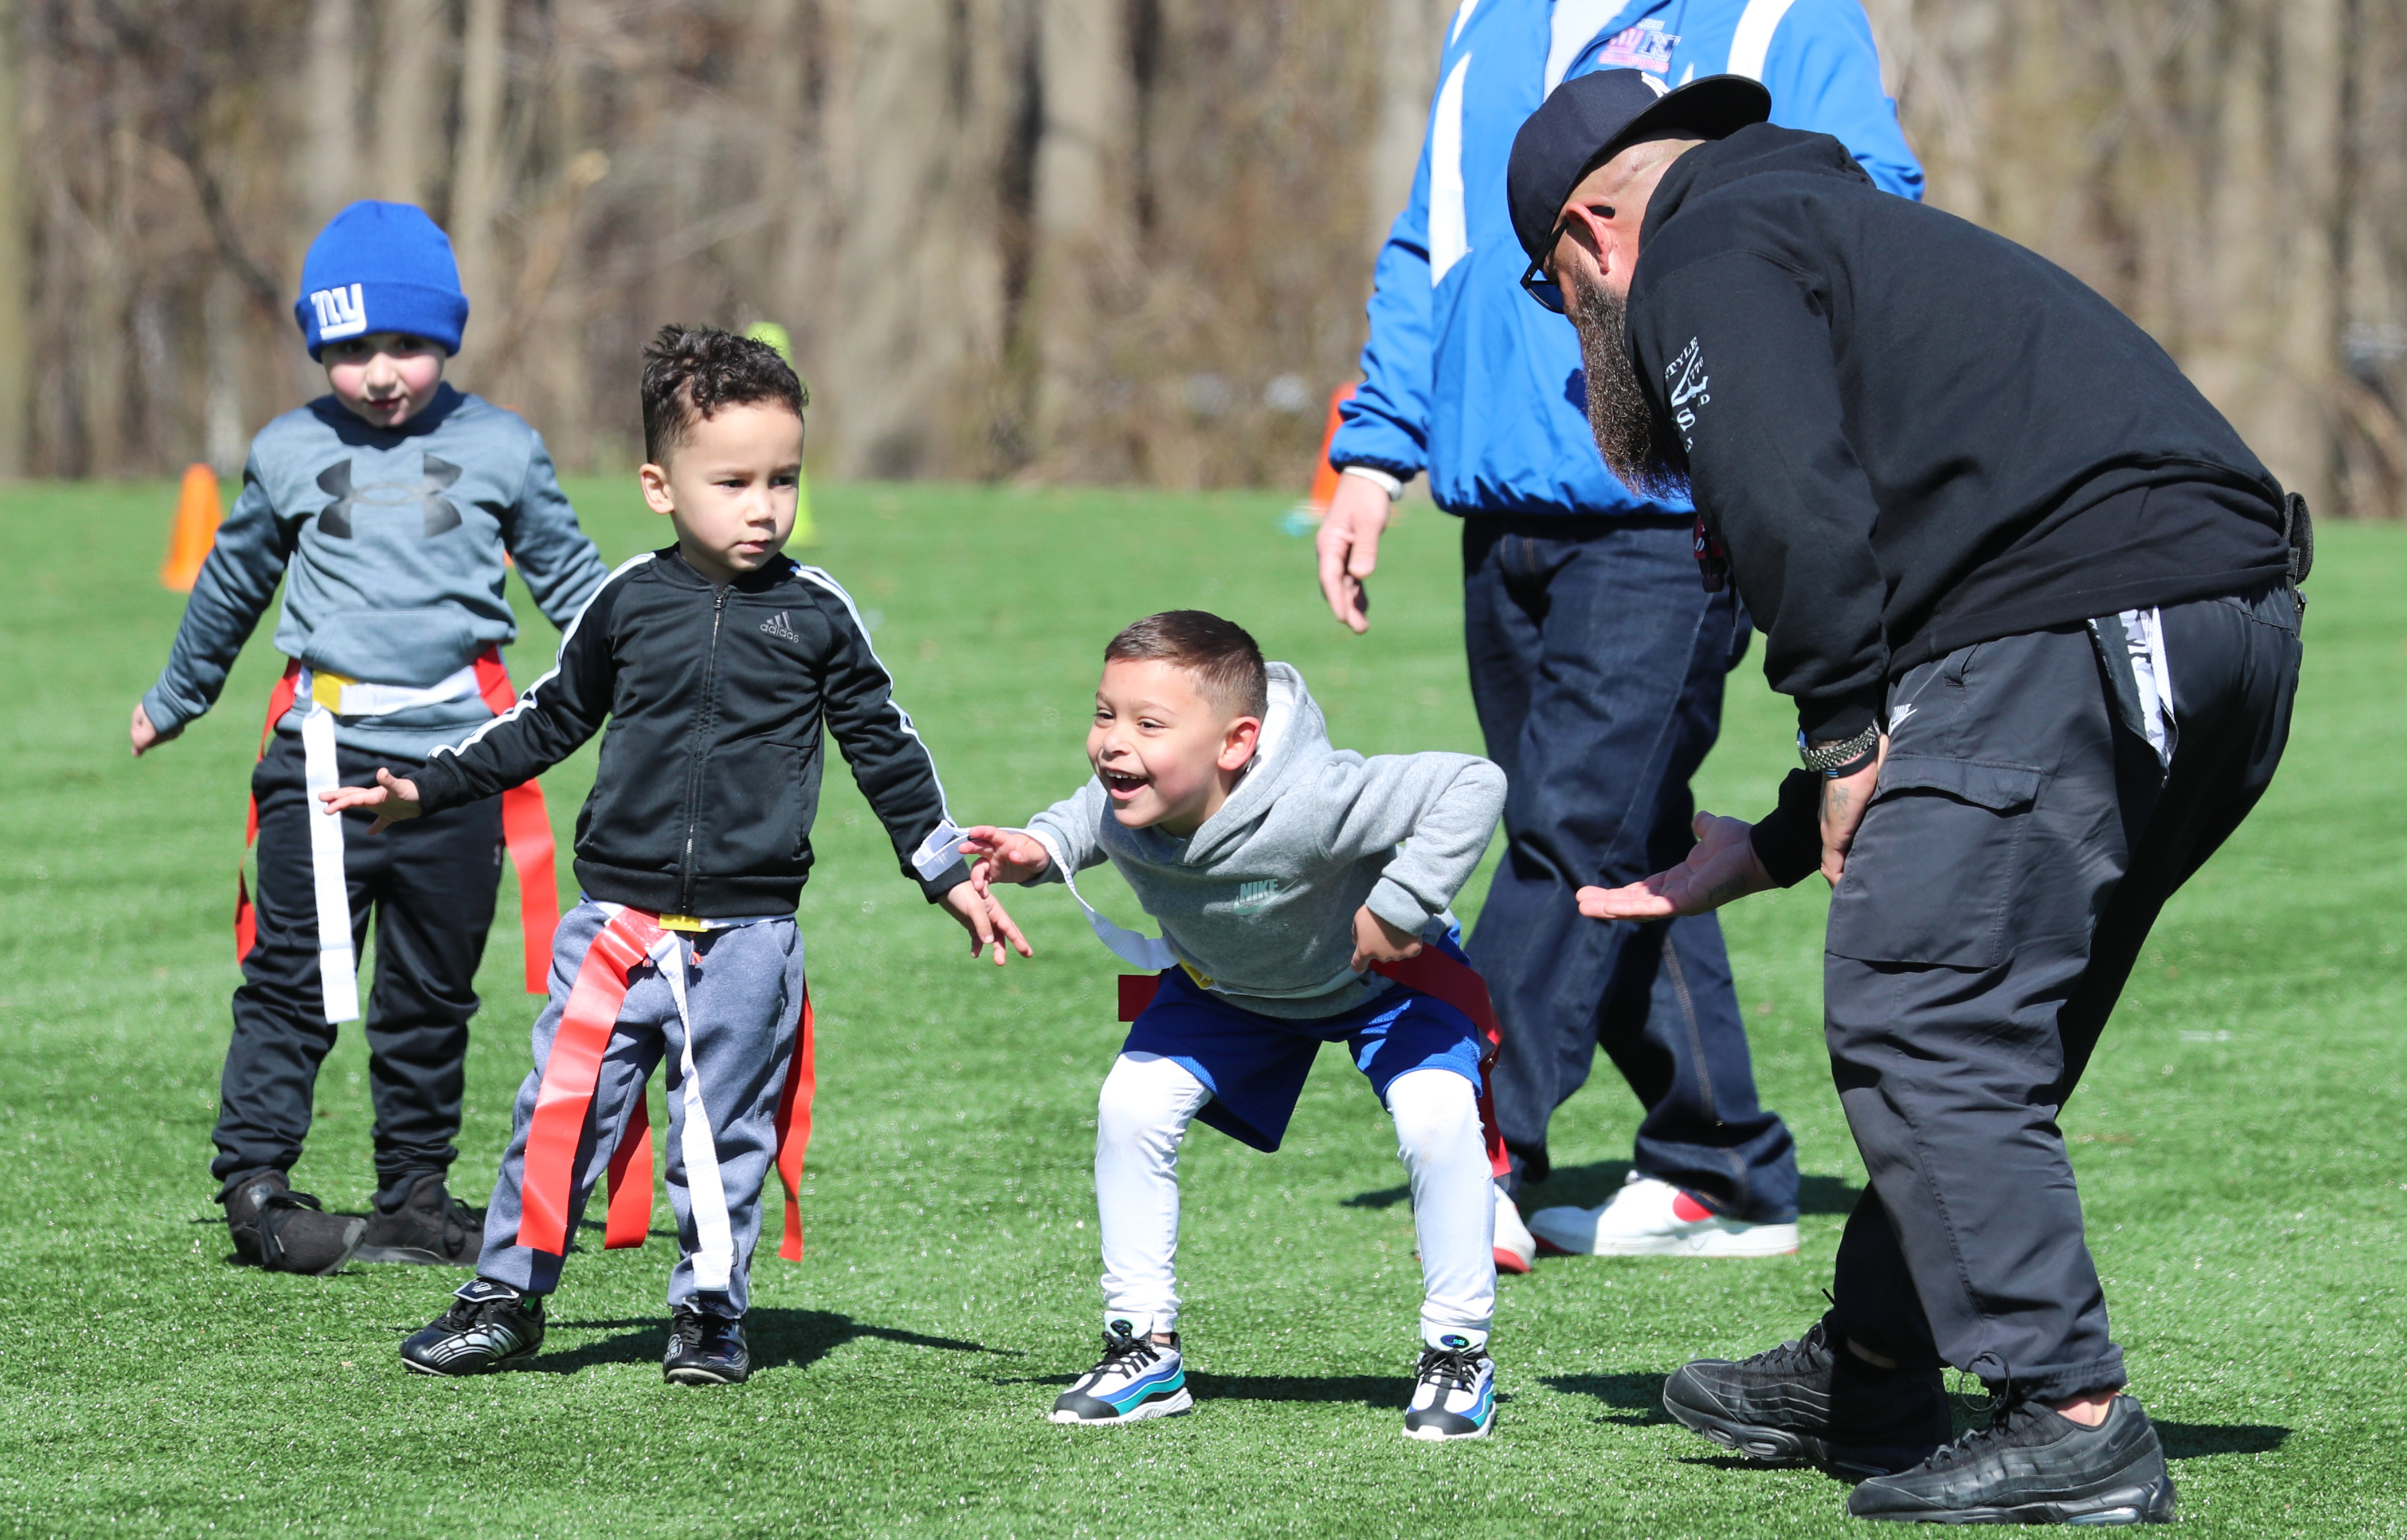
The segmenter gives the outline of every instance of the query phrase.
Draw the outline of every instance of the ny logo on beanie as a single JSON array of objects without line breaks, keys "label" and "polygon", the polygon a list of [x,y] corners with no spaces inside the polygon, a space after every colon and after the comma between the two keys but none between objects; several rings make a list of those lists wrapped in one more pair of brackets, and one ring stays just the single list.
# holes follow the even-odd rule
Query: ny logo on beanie
[{"label": "ny logo on beanie", "polygon": [[319,513],[318,529],[325,536],[342,539],[353,538],[353,510],[362,507],[398,507],[418,504],[423,511],[422,538],[433,538],[459,527],[463,521],[455,505],[441,494],[462,477],[462,468],[430,455],[423,458],[421,484],[413,487],[403,482],[371,482],[353,485],[351,461],[347,459],[329,466],[316,478],[319,487],[336,500]]},{"label": "ny logo on beanie", "polygon": [[351,283],[349,287],[322,290],[310,294],[307,299],[316,311],[319,337],[322,340],[332,340],[364,333],[368,326],[362,283]]}]

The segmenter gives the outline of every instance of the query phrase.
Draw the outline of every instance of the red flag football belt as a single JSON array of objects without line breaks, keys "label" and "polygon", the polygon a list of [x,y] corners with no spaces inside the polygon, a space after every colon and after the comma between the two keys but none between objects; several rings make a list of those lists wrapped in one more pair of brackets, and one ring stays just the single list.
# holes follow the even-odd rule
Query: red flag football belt
[{"label": "red flag football belt", "polygon": [[[590,1116],[598,1075],[635,968],[645,964],[663,935],[656,915],[625,908],[605,924],[581,962],[546,1064],[525,1146],[519,1245],[554,1255],[565,1254],[577,1145]],[[810,1132],[815,1085],[812,1008],[805,990],[794,1048],[776,1113],[776,1168],[785,1192],[785,1231],[778,1255],[792,1262],[802,1256],[799,1181]],[[653,1151],[645,1097],[638,1092],[607,1168],[606,1249],[640,1247],[648,1234],[653,1193]]]},{"label": "red flag football belt", "polygon": [[[1506,1177],[1511,1169],[1494,1109],[1488,1073],[1501,1051],[1503,1037],[1484,979],[1475,969],[1432,948],[1425,947],[1417,955],[1399,961],[1373,963],[1371,968],[1410,990],[1431,997],[1463,1013],[1480,1033],[1485,1045],[1480,1063],[1482,1073],[1477,1100],[1486,1148],[1494,1177]],[[1118,977],[1118,1020],[1131,1023],[1150,1004],[1160,986],[1161,974],[1125,974]]]},{"label": "red flag football belt", "polygon": [[[526,993],[539,996],[548,993],[548,963],[559,913],[553,837],[540,784],[531,780],[500,794],[505,843],[520,883]],[[489,645],[473,662],[481,701],[497,716],[509,710],[517,699],[497,649]],[[275,727],[294,706],[302,666],[296,659],[291,660],[271,693],[258,756],[263,759]],[[239,866],[235,926],[238,962],[247,958],[256,942],[256,915]],[[258,812],[254,797],[249,805],[245,854],[258,839]]]}]

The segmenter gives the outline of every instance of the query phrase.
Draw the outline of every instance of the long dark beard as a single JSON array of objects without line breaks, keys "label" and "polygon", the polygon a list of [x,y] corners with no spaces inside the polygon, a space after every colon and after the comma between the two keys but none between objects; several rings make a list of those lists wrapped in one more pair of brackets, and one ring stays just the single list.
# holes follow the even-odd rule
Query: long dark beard
[{"label": "long dark beard", "polygon": [[1574,266],[1568,273],[1576,297],[1570,315],[1580,339],[1586,380],[1587,417],[1605,465],[1627,487],[1645,497],[1684,501],[1690,490],[1683,461],[1645,394],[1629,354],[1626,340],[1627,303]]}]

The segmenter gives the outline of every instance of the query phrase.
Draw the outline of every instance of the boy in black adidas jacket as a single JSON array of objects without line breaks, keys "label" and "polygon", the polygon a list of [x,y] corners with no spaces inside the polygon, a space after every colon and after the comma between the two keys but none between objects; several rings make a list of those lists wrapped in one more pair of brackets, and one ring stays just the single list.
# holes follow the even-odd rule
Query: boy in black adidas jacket
[{"label": "boy in black adidas jacket", "polygon": [[[558,929],[549,1003],[534,1028],[534,1068],[522,1086],[475,1279],[444,1315],[402,1346],[406,1366],[428,1374],[471,1374],[534,1351],[543,1337],[543,1298],[558,1282],[568,1231],[605,1167],[612,1175],[608,1245],[641,1244],[650,1193],[643,1092],[652,1067],[672,1052],[668,1179],[681,1250],[668,1294],[674,1313],[664,1375],[674,1384],[724,1384],[748,1378],[748,1263],[761,1228],[760,1195],[773,1157],[792,1190],[801,1141],[786,1135],[810,1094],[803,954],[792,913],[811,866],[823,728],[833,732],[904,867],[1001,964],[1004,940],[1029,951],[1002,908],[973,891],[933,764],[844,590],[828,575],[779,555],[795,519],[805,391],[774,349],[725,332],[668,328],[647,351],[642,390],[648,460],[640,473],[648,502],[674,521],[677,543],[619,567],[566,630],[558,663],[505,713],[415,776],[328,794],[331,806],[374,808],[385,824],[486,796],[563,759],[610,719],[575,846],[584,900]],[[800,1254],[790,1200],[787,1254]]]}]

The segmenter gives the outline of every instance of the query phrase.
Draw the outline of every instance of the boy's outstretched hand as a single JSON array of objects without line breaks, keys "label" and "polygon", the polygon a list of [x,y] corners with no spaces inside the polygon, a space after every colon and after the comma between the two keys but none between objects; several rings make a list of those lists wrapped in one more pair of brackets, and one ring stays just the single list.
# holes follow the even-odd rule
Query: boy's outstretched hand
[{"label": "boy's outstretched hand", "polygon": [[1363,973],[1373,963],[1401,961],[1417,955],[1424,949],[1417,935],[1398,929],[1374,913],[1365,905],[1358,910],[1353,922],[1355,947],[1349,966],[1356,974]]},{"label": "boy's outstretched hand", "polygon": [[983,894],[995,883],[1018,883],[1044,873],[1051,860],[1044,845],[1027,833],[983,825],[965,830],[960,853],[972,858],[972,883]]},{"label": "boy's outstretched hand", "polygon": [[962,882],[948,889],[940,902],[972,935],[971,957],[976,958],[991,947],[995,966],[1006,966],[1005,940],[1024,957],[1033,957],[1032,949],[999,901],[974,882]]},{"label": "boy's outstretched hand", "polygon": [[393,776],[389,770],[378,768],[376,786],[341,786],[320,795],[331,812],[340,812],[354,808],[375,809],[378,815],[369,833],[380,833],[393,824],[421,815],[418,788],[412,780]]}]

